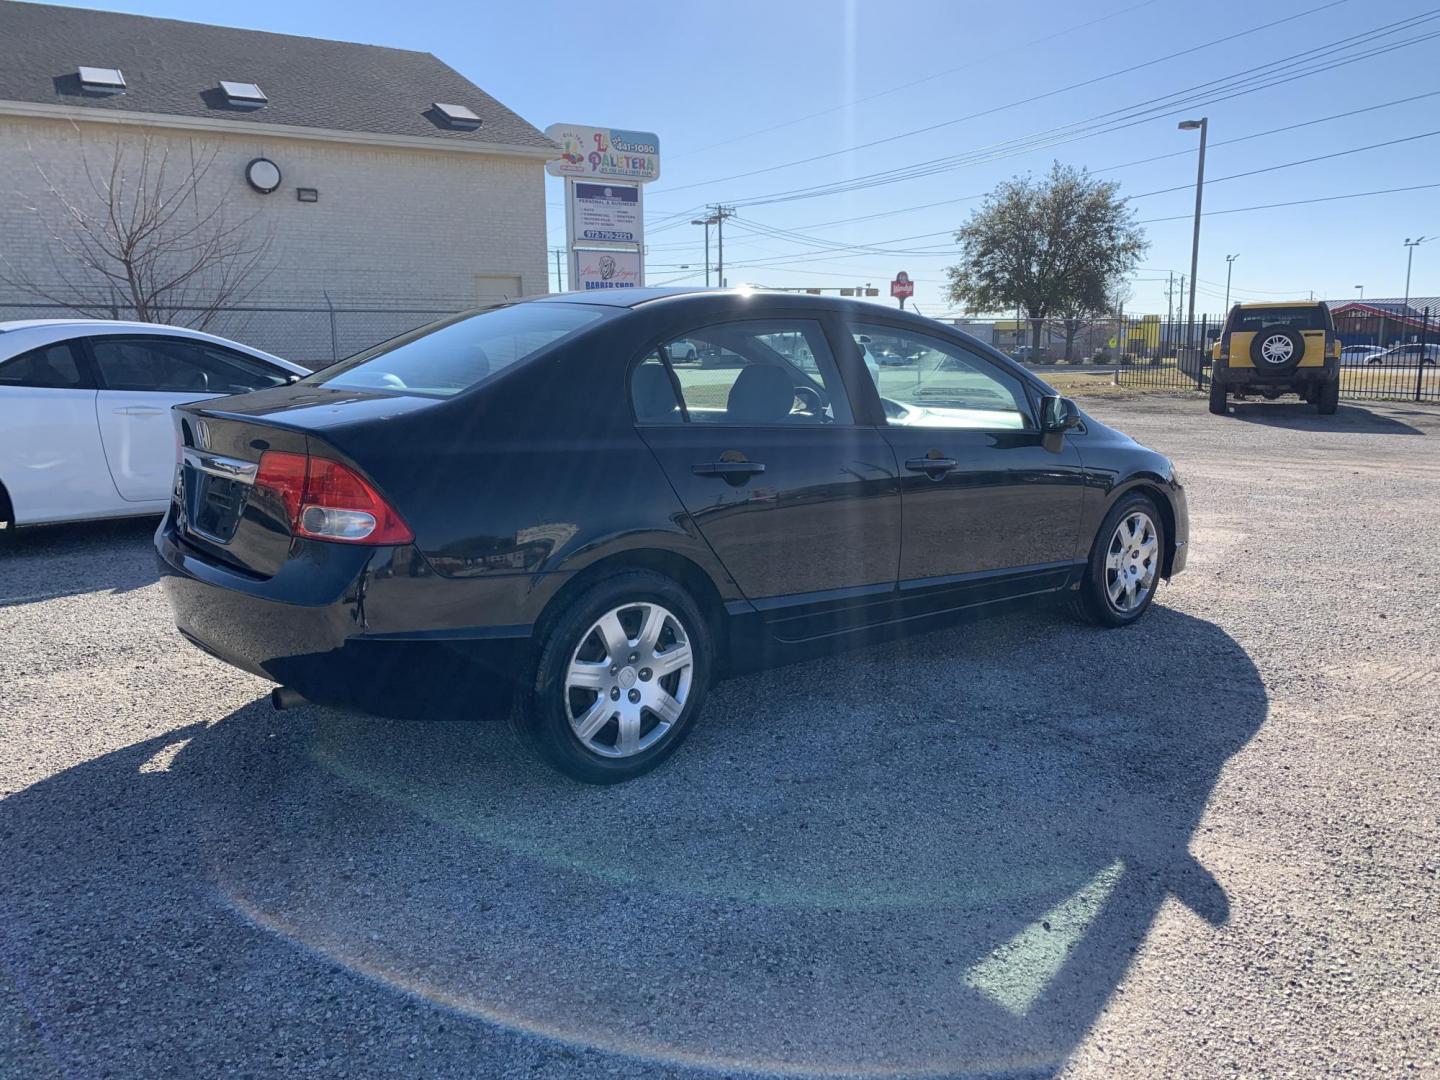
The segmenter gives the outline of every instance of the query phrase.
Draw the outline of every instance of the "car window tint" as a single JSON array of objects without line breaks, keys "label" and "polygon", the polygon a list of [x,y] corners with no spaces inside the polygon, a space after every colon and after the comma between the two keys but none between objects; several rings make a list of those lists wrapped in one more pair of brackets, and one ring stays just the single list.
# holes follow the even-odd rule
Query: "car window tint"
[{"label": "car window tint", "polygon": [[119,391],[184,392],[226,394],[240,393],[285,383],[287,375],[253,358],[206,343],[175,337],[96,337],[91,339],[91,349],[106,388]]},{"label": "car window tint", "polygon": [[[671,369],[681,390],[686,417],[693,423],[753,425],[817,425],[852,422],[851,411],[821,327],[812,320],[779,319],[724,323],[688,331],[683,339],[694,346],[694,360],[671,361]],[[667,341],[656,353],[672,358],[682,354]]]},{"label": "car window tint", "polygon": [[520,362],[599,321],[607,314],[602,307],[567,303],[520,303],[466,314],[423,327],[307,377],[305,384],[369,390],[384,390],[427,396],[450,396],[476,385],[507,367]]},{"label": "car window tint", "polygon": [[84,388],[86,383],[70,343],[59,343],[40,347],[0,363],[0,386],[11,386],[45,388]]},{"label": "car window tint", "polygon": [[632,373],[631,392],[636,422],[643,424],[680,424],[684,419],[674,389],[670,374],[657,351],[648,356]]},{"label": "car window tint", "polygon": [[865,368],[876,386],[890,426],[1000,430],[1027,430],[1035,427],[1022,381],[981,355],[959,345],[923,334],[876,325],[854,324],[849,328],[855,341],[865,354]]}]

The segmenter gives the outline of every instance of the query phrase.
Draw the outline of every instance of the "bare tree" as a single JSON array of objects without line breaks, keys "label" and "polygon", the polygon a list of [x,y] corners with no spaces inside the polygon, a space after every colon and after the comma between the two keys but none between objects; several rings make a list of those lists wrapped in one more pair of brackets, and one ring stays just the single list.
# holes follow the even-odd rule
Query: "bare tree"
[{"label": "bare tree", "polygon": [[207,191],[207,180],[220,148],[191,145],[181,161],[169,142],[158,147],[148,132],[138,143],[117,138],[107,160],[96,166],[78,128],[84,181],[74,193],[60,186],[37,159],[35,165],[44,182],[45,206],[31,206],[50,238],[48,275],[40,275],[35,267],[19,266],[0,253],[0,283],[89,317],[116,318],[125,313],[141,321],[178,324],[204,330],[220,312],[248,297],[268,275],[269,232],[256,229],[254,212],[232,221],[224,191]]}]

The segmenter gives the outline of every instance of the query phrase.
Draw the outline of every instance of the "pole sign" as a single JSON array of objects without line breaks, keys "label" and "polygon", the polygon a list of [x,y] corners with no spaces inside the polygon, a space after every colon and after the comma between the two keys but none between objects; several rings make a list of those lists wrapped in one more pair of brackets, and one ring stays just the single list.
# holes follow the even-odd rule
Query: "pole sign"
[{"label": "pole sign", "polygon": [[640,187],[633,185],[598,183],[578,180],[569,186],[572,200],[571,212],[579,240],[589,242],[638,243],[642,230],[640,211]]},{"label": "pole sign", "polygon": [[553,124],[545,129],[545,135],[560,147],[561,155],[545,165],[550,176],[624,180],[644,184],[658,179],[660,172],[658,137],[652,133],[566,124]]},{"label": "pole sign", "polygon": [[901,300],[902,307],[904,299],[912,297],[914,293],[914,284],[906,272],[902,271],[897,273],[890,286],[890,295]]},{"label": "pole sign", "polygon": [[556,144],[559,156],[545,165],[548,174],[564,178],[566,186],[567,247],[570,258],[570,288],[577,291],[644,286],[643,185],[660,177],[659,138],[653,133],[561,123],[547,127],[544,134]]},{"label": "pole sign", "polygon": [[581,291],[591,291],[609,289],[634,288],[642,284],[641,253],[637,250],[581,250],[574,253],[573,264],[575,271],[572,288]]}]

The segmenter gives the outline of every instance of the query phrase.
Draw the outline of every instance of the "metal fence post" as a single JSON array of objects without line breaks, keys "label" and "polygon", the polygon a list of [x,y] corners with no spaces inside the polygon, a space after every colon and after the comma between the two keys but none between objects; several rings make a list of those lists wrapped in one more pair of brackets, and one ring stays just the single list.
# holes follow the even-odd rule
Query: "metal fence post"
[{"label": "metal fence post", "polygon": [[1430,320],[1431,308],[1428,306],[1423,309],[1423,318],[1418,349],[1416,382],[1414,400],[1419,403],[1422,399],[1426,352]]},{"label": "metal fence post", "polygon": [[328,310],[332,358],[332,364],[339,361],[336,316],[335,309],[327,291],[322,291]]}]

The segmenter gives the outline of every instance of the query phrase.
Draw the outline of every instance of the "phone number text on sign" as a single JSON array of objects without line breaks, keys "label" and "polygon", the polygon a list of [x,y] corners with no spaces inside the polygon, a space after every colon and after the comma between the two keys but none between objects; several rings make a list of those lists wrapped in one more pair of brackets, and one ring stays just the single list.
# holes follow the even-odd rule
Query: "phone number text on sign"
[{"label": "phone number text on sign", "polygon": [[638,186],[576,182],[573,186],[574,195],[573,216],[575,231],[581,240],[638,243],[641,229]]}]

